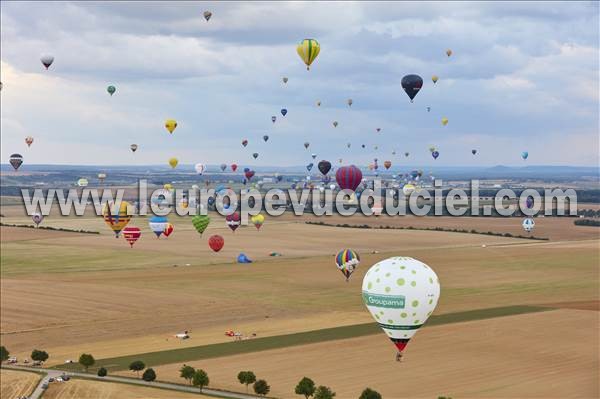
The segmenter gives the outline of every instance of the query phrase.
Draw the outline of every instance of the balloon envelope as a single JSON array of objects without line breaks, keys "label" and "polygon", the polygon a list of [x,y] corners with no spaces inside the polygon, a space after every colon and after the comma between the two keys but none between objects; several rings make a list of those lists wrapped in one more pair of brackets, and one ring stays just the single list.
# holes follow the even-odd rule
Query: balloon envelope
[{"label": "balloon envelope", "polygon": [[410,257],[392,257],[379,262],[372,266],[365,275],[362,286],[362,294],[365,305],[378,324],[396,346],[399,352],[403,351],[409,341],[434,311],[438,302],[440,294],[440,285],[436,273],[426,264]]},{"label": "balloon envelope", "polygon": [[344,249],[339,252],[336,256],[335,261],[337,267],[342,273],[345,277],[347,281],[356,268],[360,263],[360,255],[351,249]]},{"label": "balloon envelope", "polygon": [[332,166],[330,162],[325,160],[323,160],[318,163],[318,168],[320,172],[324,175],[328,175],[326,174],[331,170],[331,166]]},{"label": "balloon envelope", "polygon": [[342,190],[346,189],[350,190],[355,191],[361,181],[362,177],[362,173],[359,168],[353,165],[348,166],[344,166],[337,169],[336,174],[336,180],[339,186]]},{"label": "balloon envelope", "polygon": [[320,46],[316,39],[303,39],[297,46],[297,52],[300,57],[307,67],[307,70],[309,70],[310,66],[319,54],[320,52]]},{"label": "balloon envelope", "polygon": [[410,74],[403,77],[401,81],[401,85],[403,89],[406,93],[412,102],[415,97],[421,89],[423,85],[423,79],[419,76],[414,74]]},{"label": "balloon envelope", "polygon": [[21,166],[23,162],[23,158],[22,155],[18,154],[12,154],[9,159],[9,163],[12,165],[15,170],[18,170],[20,166]]},{"label": "balloon envelope", "polygon": [[134,243],[141,237],[141,230],[137,227],[132,226],[128,226],[124,228],[122,232],[125,239],[130,245],[130,247],[133,247]]},{"label": "balloon envelope", "polygon": [[172,134],[174,130],[175,130],[177,126],[177,122],[175,120],[171,119],[165,121],[165,128]]},{"label": "balloon envelope", "polygon": [[208,242],[209,246],[214,252],[218,252],[223,248],[224,244],[224,240],[222,236],[218,235],[213,235],[209,238]]}]

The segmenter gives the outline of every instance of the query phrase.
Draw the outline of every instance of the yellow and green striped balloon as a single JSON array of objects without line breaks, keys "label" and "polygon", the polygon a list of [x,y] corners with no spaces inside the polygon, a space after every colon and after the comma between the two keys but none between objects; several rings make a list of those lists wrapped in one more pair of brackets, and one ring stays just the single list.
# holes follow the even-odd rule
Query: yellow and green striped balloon
[{"label": "yellow and green striped balloon", "polygon": [[307,66],[307,70],[309,70],[310,66],[315,59],[318,55],[320,51],[320,46],[318,42],[314,39],[305,39],[299,43],[297,47],[297,52],[301,59]]}]

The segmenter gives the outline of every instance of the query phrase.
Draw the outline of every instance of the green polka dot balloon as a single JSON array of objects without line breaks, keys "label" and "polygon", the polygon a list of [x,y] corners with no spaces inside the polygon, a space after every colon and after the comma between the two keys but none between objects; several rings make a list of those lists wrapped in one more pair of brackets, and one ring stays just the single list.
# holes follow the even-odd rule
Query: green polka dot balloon
[{"label": "green polka dot balloon", "polygon": [[410,339],[425,322],[435,309],[440,295],[440,287],[437,275],[429,266],[415,259],[408,257],[393,257],[381,261],[372,266],[367,272],[363,280],[362,289],[362,296],[367,308],[383,330],[397,347],[398,351],[402,352]]}]

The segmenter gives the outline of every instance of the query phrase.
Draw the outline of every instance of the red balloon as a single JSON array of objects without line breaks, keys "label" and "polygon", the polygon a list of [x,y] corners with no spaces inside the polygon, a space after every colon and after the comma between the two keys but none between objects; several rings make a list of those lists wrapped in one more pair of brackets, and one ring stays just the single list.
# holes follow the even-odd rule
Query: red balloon
[{"label": "red balloon", "polygon": [[247,180],[250,180],[255,174],[255,172],[253,170],[249,170],[245,172],[245,176]]},{"label": "red balloon", "polygon": [[166,237],[170,236],[173,231],[174,231],[174,227],[170,222],[165,228],[163,232],[163,233],[165,236]]},{"label": "red balloon", "polygon": [[222,236],[218,235],[213,235],[209,238],[208,242],[209,246],[214,252],[218,252],[223,248],[224,244],[224,240]]},{"label": "red balloon", "polygon": [[235,213],[226,216],[226,223],[229,228],[234,232],[239,226],[241,222],[240,216],[238,212],[233,212]]},{"label": "red balloon", "polygon": [[139,239],[141,235],[141,231],[138,227],[128,226],[127,226],[121,232],[126,241],[130,244],[131,247],[133,247],[133,244]]},{"label": "red balloon", "polygon": [[355,191],[361,182],[362,178],[362,173],[359,168],[353,165],[338,168],[336,175],[336,180],[338,184],[341,189],[347,189]]},{"label": "red balloon", "polygon": [[238,165],[236,164],[231,164],[231,168],[234,173],[237,169]]}]

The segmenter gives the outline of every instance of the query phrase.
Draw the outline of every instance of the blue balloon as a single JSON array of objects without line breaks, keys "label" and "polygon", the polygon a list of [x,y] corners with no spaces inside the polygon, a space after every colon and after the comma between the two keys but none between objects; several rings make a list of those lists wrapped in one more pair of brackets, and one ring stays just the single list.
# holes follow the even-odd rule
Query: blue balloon
[{"label": "blue balloon", "polygon": [[237,262],[240,263],[246,264],[247,263],[252,263],[252,260],[247,257],[244,253],[240,253],[237,258]]},{"label": "blue balloon", "polygon": [[208,205],[212,205],[211,206],[215,203],[215,198],[213,197],[209,197],[207,201]]},{"label": "blue balloon", "polygon": [[286,115],[288,111],[286,111],[288,110],[284,108],[282,110],[281,108],[281,113],[284,117]]},{"label": "blue balloon", "polygon": [[523,151],[521,155],[524,160],[526,160],[528,157],[528,153],[527,151]]},{"label": "blue balloon", "polygon": [[245,169],[244,167],[244,172],[249,172],[250,170],[250,168],[246,167]]},{"label": "blue balloon", "polygon": [[308,171],[312,171],[311,170],[314,165],[313,163],[309,163],[306,167]]}]

